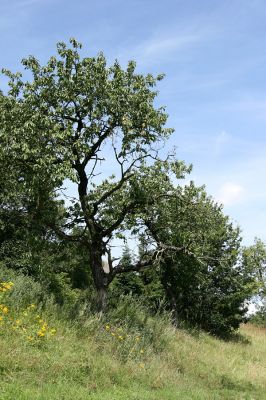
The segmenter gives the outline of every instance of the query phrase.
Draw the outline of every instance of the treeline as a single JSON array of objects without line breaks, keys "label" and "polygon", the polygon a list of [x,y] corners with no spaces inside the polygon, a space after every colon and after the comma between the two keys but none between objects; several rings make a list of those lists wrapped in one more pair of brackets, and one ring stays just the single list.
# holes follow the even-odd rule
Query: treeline
[{"label": "treeline", "polygon": [[[157,93],[154,86],[163,77],[137,74],[135,62],[129,62],[125,70],[117,62],[108,67],[104,56],[81,58],[79,43],[71,39],[69,48],[64,42],[57,45],[58,57],[52,56],[44,67],[32,56],[21,62],[32,74],[32,80],[24,81],[21,74],[3,70],[10,80],[8,93],[0,92],[0,201],[0,251],[2,267],[18,271],[34,277],[62,303],[76,291],[85,293],[90,304],[95,304],[95,310],[105,312],[111,307],[115,307],[119,299],[125,295],[138,296],[149,308],[151,313],[163,309],[171,310],[175,323],[199,327],[216,334],[226,334],[237,328],[245,319],[248,302],[253,296],[265,296],[265,245],[258,240],[249,248],[242,248],[239,229],[223,213],[222,207],[206,194],[206,190],[193,184],[181,185],[179,181],[188,175],[191,168],[171,154],[162,158],[160,149],[173,130],[166,127],[167,116],[163,107],[157,108],[153,104]],[[114,258],[112,252],[114,244],[127,242],[132,237],[138,245],[138,251],[133,254],[128,246],[124,246],[122,257]],[[76,192],[71,197],[64,190],[69,180],[76,186]]]}]

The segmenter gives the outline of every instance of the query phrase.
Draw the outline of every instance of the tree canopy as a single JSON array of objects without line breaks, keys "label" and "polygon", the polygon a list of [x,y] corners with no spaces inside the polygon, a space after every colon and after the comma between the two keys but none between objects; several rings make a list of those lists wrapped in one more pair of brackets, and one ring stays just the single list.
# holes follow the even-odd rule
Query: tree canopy
[{"label": "tree canopy", "polygon": [[[17,181],[22,183],[23,189],[29,190],[37,211],[44,214],[45,222],[52,230],[65,239],[82,242],[88,249],[88,262],[91,266],[96,288],[104,293],[104,289],[119,271],[119,266],[114,270],[109,256],[109,274],[102,269],[102,256],[110,252],[109,244],[117,231],[125,229],[125,219],[130,215],[134,215],[142,200],[137,190],[136,174],[156,160],[158,168],[160,162],[157,149],[173,130],[165,127],[167,116],[163,107],[155,109],[154,100],[157,94],[154,88],[162,76],[142,75],[135,73],[135,62],[130,62],[124,71],[117,61],[109,68],[103,54],[90,58],[81,58],[79,51],[82,46],[72,38],[70,47],[63,43],[57,45],[58,57],[51,57],[46,66],[41,66],[37,59],[32,56],[21,61],[25,68],[31,71],[33,80],[23,82],[22,75],[4,71],[9,78],[9,93],[5,96],[1,96],[0,112],[1,116],[1,127],[2,161],[17,170]],[[46,210],[50,208],[51,198],[64,182],[67,178],[77,185],[77,199],[73,198],[64,215],[64,224],[57,224],[54,214],[42,213],[41,209]],[[78,226],[82,227],[77,234],[73,234],[72,229]],[[174,161],[171,168],[180,170]],[[99,176],[103,170],[107,171],[104,177]]]},{"label": "tree canopy", "polygon": [[[23,78],[23,74],[2,70],[9,79],[9,89],[7,93],[0,92],[0,182],[3,187],[1,198],[0,221],[3,227],[0,238],[5,244],[9,235],[20,244],[26,236],[30,247],[35,243],[48,254],[59,254],[56,260],[69,259],[70,252],[76,261],[72,264],[77,286],[84,287],[80,279],[89,284],[91,278],[98,293],[98,306],[102,311],[106,306],[107,287],[118,275],[131,272],[132,286],[129,278],[120,281],[142,292],[146,279],[154,293],[149,298],[161,296],[163,290],[169,306],[174,309],[178,318],[186,317],[207,329],[217,330],[219,317],[230,327],[236,327],[244,313],[244,302],[253,292],[252,273],[239,262],[240,233],[223,214],[222,208],[209,198],[203,188],[198,188],[192,183],[181,186],[176,183],[192,169],[172,154],[162,156],[162,147],[173,130],[167,126],[167,115],[164,107],[155,107],[156,86],[164,75],[138,74],[133,60],[123,69],[117,60],[109,66],[102,52],[95,57],[81,57],[82,45],[72,38],[70,44],[58,43],[56,56],[52,56],[44,66],[32,55],[21,62],[31,75],[29,80]],[[139,255],[131,257],[129,250],[120,260],[113,257],[112,244],[115,238],[126,238],[133,235],[140,238],[143,245]],[[212,322],[203,323],[209,307],[214,307]],[[68,182],[76,187],[73,194],[63,192]],[[147,267],[157,273],[149,275],[137,275]],[[32,263],[41,252],[36,250]],[[108,268],[104,267],[104,260],[108,260]]]}]

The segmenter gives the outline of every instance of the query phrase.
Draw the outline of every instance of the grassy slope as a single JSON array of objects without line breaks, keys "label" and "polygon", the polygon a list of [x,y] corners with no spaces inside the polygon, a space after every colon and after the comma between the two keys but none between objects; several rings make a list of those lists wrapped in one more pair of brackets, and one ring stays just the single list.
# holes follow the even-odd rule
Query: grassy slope
[{"label": "grassy slope", "polygon": [[40,347],[32,346],[15,334],[0,334],[0,400],[7,400],[106,400],[138,400],[213,399],[266,399],[266,330],[249,325],[242,327],[240,332],[250,341],[227,342],[221,341],[202,333],[196,336],[166,326],[167,345],[161,353],[156,353],[147,346],[141,360],[137,358],[123,362],[124,347],[119,346],[114,338],[109,336],[99,325],[96,331],[89,329],[82,331],[61,322],[57,322],[58,334],[45,345]]}]

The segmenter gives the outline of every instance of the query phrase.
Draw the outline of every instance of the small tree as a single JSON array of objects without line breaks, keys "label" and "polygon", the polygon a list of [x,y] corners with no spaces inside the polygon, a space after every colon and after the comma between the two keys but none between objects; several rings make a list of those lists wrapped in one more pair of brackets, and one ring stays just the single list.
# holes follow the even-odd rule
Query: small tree
[{"label": "small tree", "polygon": [[250,272],[253,276],[256,281],[257,285],[257,289],[254,295],[255,295],[253,301],[257,301],[259,309],[255,315],[251,320],[254,322],[264,326],[266,325],[266,245],[260,239],[256,238],[254,244],[250,246],[243,248],[242,253],[242,262],[245,266]]},{"label": "small tree", "polygon": [[[117,276],[112,285],[112,290],[116,297],[116,295],[138,295],[142,294],[142,288],[143,284],[140,278],[138,272],[130,271],[126,274],[121,274]],[[134,262],[132,254],[130,249],[127,244],[123,249],[122,256],[119,263],[124,269],[130,269]]]}]

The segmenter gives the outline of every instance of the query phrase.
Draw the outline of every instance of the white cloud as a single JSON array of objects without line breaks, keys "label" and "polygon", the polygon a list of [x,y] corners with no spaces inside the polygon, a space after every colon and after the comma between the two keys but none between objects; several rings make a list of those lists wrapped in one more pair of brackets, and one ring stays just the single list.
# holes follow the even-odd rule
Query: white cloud
[{"label": "white cloud", "polygon": [[200,39],[200,35],[194,34],[175,34],[175,35],[163,38],[158,39],[153,39],[145,42],[139,46],[139,50],[143,56],[147,57],[156,55],[161,54],[161,55],[170,52],[182,49],[187,46],[196,42]]},{"label": "white cloud", "polygon": [[231,182],[227,182],[223,184],[219,190],[217,198],[217,200],[225,205],[232,205],[240,202],[243,198],[244,193],[244,189],[241,185]]}]

